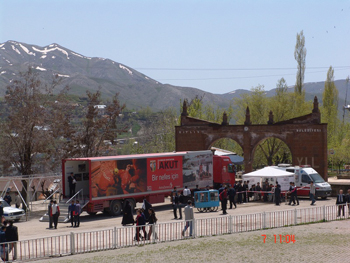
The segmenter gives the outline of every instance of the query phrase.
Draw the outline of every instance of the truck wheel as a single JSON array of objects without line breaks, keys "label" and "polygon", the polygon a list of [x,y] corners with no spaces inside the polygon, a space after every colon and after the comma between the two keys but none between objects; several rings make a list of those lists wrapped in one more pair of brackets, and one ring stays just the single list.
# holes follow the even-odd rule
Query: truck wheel
[{"label": "truck wheel", "polygon": [[327,198],[327,196],[323,197],[321,197],[322,200],[326,200]]},{"label": "truck wheel", "polygon": [[115,200],[110,203],[110,215],[115,216],[117,216],[121,214],[122,209],[122,205],[120,201],[119,200]]}]

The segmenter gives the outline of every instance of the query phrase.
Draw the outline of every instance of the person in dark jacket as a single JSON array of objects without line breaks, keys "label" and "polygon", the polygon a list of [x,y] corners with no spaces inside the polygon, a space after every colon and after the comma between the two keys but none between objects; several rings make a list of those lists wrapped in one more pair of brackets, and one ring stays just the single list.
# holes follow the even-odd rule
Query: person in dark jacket
[{"label": "person in dark jacket", "polygon": [[236,209],[237,207],[235,200],[236,190],[231,186],[228,192],[229,199],[230,205],[230,209],[232,209],[232,205],[233,203]]},{"label": "person in dark jacket", "polygon": [[298,206],[299,204],[299,200],[297,194],[297,186],[296,188],[295,183],[293,183],[294,191],[293,189],[292,193],[294,197],[294,199],[297,203]]},{"label": "person in dark jacket", "polygon": [[132,208],[129,201],[127,200],[126,199],[125,204],[123,210],[123,214],[122,225],[124,226],[128,224],[134,224],[134,220],[132,210]]},{"label": "person in dark jacket", "polygon": [[146,220],[146,222],[148,222],[150,214],[149,216],[149,209],[153,207],[152,206],[145,198],[143,201],[142,209],[145,211],[143,212]]},{"label": "person in dark jacket", "polygon": [[8,249],[8,253],[11,253],[12,250],[14,250],[13,255],[13,259],[16,260],[17,256],[17,245],[16,241],[20,240],[19,239],[18,234],[18,229],[17,227],[13,225],[13,221],[11,220],[9,221],[8,222],[8,226],[7,224],[5,235],[7,243],[8,242],[12,242],[14,243],[10,243]]},{"label": "person in dark jacket", "polygon": [[275,197],[275,204],[279,206],[280,205],[281,195],[281,186],[277,183],[279,182],[276,182],[275,193],[274,191]]},{"label": "person in dark jacket", "polygon": [[223,215],[227,214],[226,209],[227,211],[227,199],[228,195],[227,192],[227,188],[226,186],[222,192],[221,191],[220,198],[221,204],[223,212]]},{"label": "person in dark jacket", "polygon": [[68,177],[68,180],[70,192],[70,197],[73,197],[75,194],[76,183],[76,179],[72,171]]},{"label": "person in dark jacket", "polygon": [[290,194],[290,198],[288,206],[289,205],[291,205],[292,201],[294,206],[296,204],[293,192],[294,192],[294,188],[296,187],[293,186],[293,182],[290,182],[289,192]]},{"label": "person in dark jacket", "polygon": [[245,189],[242,184],[241,181],[239,181],[238,186],[238,202],[239,204],[243,203],[243,193]]},{"label": "person in dark jacket", "polygon": [[9,192],[6,192],[6,194],[3,199],[11,206],[12,199]]},{"label": "person in dark jacket", "polygon": [[[156,224],[157,220],[154,209],[153,208],[149,208],[148,211],[150,216],[149,217],[149,222],[148,220],[150,227],[149,225],[148,240],[150,240],[152,234],[155,226],[154,225]],[[156,232],[155,234],[155,238],[157,239]]]},{"label": "person in dark jacket", "polygon": [[343,190],[341,189],[340,188],[339,193],[337,196],[336,205],[338,205],[338,215],[336,216],[340,217],[341,213],[342,210],[342,214],[344,217],[344,210],[346,202],[346,198],[344,194],[343,195]]},{"label": "person in dark jacket", "polygon": [[1,200],[0,203],[0,224],[2,224],[4,220],[3,215],[4,211],[3,213],[3,208]]},{"label": "person in dark jacket", "polygon": [[73,227],[74,221],[74,215],[75,209],[76,207],[74,199],[73,201],[72,199],[71,203],[68,208],[68,215],[70,216],[71,226],[72,227]]}]

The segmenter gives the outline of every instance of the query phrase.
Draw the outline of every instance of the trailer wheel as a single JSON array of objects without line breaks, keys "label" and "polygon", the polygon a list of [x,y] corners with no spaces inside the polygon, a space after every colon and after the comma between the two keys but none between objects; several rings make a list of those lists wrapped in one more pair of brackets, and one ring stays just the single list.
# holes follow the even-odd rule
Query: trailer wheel
[{"label": "trailer wheel", "polygon": [[120,201],[119,200],[115,200],[110,203],[110,215],[115,216],[117,216],[121,214],[122,209],[122,205]]},{"label": "trailer wheel", "polygon": [[200,212],[203,212],[203,208],[198,208],[196,209]]}]

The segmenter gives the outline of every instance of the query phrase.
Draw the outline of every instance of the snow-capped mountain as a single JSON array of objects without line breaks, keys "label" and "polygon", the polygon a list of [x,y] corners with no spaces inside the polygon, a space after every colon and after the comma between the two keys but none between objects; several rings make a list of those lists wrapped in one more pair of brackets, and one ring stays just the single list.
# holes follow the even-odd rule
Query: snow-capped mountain
[{"label": "snow-capped mountain", "polygon": [[17,76],[19,72],[24,72],[30,67],[36,69],[42,77],[43,81],[48,80],[55,74],[57,74],[64,79],[62,84],[70,86],[70,93],[85,97],[86,90],[94,91],[100,88],[102,95],[107,98],[119,91],[119,97],[121,102],[126,103],[129,108],[136,108],[148,106],[154,109],[162,109],[172,106],[178,108],[180,99],[188,98],[192,98],[197,95],[201,96],[205,94],[204,101],[209,101],[217,105],[226,106],[229,101],[221,96],[205,92],[198,89],[173,86],[161,83],[121,63],[116,62],[109,59],[94,57],[88,57],[73,51],[54,43],[44,47],[13,41],[8,41],[0,45],[0,96],[4,96],[6,87]]}]

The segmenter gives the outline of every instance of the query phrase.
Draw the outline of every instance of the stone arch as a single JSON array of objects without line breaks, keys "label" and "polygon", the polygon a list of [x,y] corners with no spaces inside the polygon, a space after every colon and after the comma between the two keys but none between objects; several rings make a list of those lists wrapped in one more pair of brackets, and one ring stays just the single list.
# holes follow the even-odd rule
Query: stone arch
[{"label": "stone arch", "polygon": [[[265,142],[266,140],[275,138],[282,142],[288,149],[291,155],[291,162],[293,162],[292,153],[291,149],[284,137],[284,136],[273,135],[273,136],[261,138],[260,140],[253,144],[251,156],[252,155],[254,158],[257,150],[258,150],[258,146]],[[273,164],[269,164],[269,163],[266,165],[275,165]]]},{"label": "stone arch", "polygon": [[186,100],[184,101],[183,110],[181,114],[181,124],[175,128],[176,151],[196,151],[208,149],[213,142],[221,138],[229,138],[237,142],[243,148],[245,171],[248,172],[252,171],[253,151],[257,144],[262,140],[271,137],[275,137],[286,143],[292,154],[293,165],[308,164],[313,166],[326,181],[327,179],[327,124],[321,122],[321,115],[319,110],[317,97],[315,97],[311,113],[306,115],[288,120],[275,123],[273,120],[273,114],[271,111],[266,125],[251,125],[249,106],[246,110],[246,117],[244,125],[228,125],[226,113],[223,114],[223,120],[221,124],[188,117]]}]

